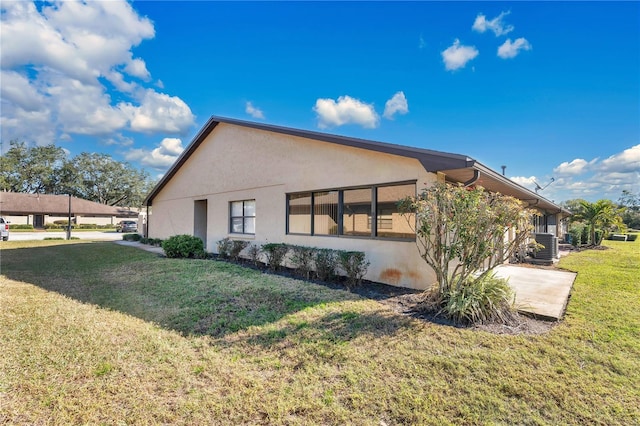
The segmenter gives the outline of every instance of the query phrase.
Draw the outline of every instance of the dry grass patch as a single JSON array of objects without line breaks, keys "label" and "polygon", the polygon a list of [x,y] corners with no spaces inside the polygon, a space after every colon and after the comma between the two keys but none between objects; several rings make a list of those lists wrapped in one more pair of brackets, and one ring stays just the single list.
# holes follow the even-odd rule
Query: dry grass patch
[{"label": "dry grass patch", "polygon": [[[0,423],[19,424],[355,424],[640,424],[640,286],[637,276],[640,254],[628,243],[612,244],[609,251],[573,253],[562,264],[579,272],[565,321],[543,335],[501,335],[428,323],[397,314],[381,304],[346,292],[213,261],[163,259],[142,251],[109,243],[65,244],[49,242],[22,249],[20,245],[2,245],[0,295]],[[596,268],[591,255],[602,261]]]}]

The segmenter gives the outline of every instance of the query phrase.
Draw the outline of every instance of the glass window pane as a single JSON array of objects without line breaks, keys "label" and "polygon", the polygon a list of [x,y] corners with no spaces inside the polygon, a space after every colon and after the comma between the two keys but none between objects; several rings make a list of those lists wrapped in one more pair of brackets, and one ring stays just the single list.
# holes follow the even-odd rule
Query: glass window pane
[{"label": "glass window pane", "polygon": [[338,191],[314,192],[314,216],[313,214],[314,231],[315,235],[338,235]]},{"label": "glass window pane", "polygon": [[255,234],[255,217],[250,217],[252,218],[244,218],[244,233],[249,234]]},{"label": "glass window pane", "polygon": [[234,233],[243,233],[243,218],[241,217],[239,218],[232,218],[231,221],[231,232]]},{"label": "glass window pane", "polygon": [[403,215],[398,212],[397,202],[402,199],[408,196],[415,196],[416,187],[414,183],[402,185],[379,187],[377,190],[377,237],[402,238],[411,239],[415,238],[415,214]]},{"label": "glass window pane", "polygon": [[311,193],[305,193],[303,194],[293,194],[289,196],[289,232],[310,235],[311,231]]},{"label": "glass window pane", "polygon": [[244,216],[255,217],[255,200],[247,200],[249,201],[244,201]]},{"label": "glass window pane", "polygon": [[371,236],[371,226],[370,221],[371,217],[372,197],[372,192],[371,188],[365,188],[363,189],[345,190],[343,193],[343,235]]},{"label": "glass window pane", "polygon": [[231,205],[231,216],[234,217],[239,217],[243,216],[243,203],[242,201],[238,201],[236,202],[232,202]]}]

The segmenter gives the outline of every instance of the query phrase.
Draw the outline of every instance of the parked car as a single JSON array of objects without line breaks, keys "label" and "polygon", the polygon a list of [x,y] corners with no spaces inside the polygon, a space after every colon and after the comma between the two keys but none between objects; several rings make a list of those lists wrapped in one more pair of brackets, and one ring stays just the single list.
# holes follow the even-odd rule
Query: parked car
[{"label": "parked car", "polygon": [[129,233],[130,232],[137,232],[138,228],[137,227],[137,222],[135,221],[130,220],[126,220],[118,223],[116,227],[117,232]]},{"label": "parked car", "polygon": [[3,241],[7,241],[9,238],[9,224],[10,222],[1,217],[0,218],[0,234]]}]

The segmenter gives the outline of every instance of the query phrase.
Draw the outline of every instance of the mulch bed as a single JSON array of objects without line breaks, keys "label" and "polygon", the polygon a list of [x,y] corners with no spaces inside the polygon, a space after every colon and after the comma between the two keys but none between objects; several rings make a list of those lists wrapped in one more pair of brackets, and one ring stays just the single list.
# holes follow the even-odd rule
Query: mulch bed
[{"label": "mulch bed", "polygon": [[[360,286],[353,288],[346,288],[343,277],[336,277],[336,282],[328,282],[312,279],[307,281],[292,269],[284,268],[275,272],[267,269],[265,265],[256,265],[244,258],[236,262],[228,259],[220,259],[214,256],[216,260],[234,263],[270,274],[285,276],[289,278],[300,279],[334,289],[346,290],[365,298],[377,301],[399,314],[411,317],[420,321],[458,328],[482,331],[495,334],[518,335],[534,335],[546,333],[555,326],[557,322],[543,320],[516,313],[514,325],[496,324],[463,325],[456,324],[440,315],[437,310],[427,308],[423,301],[425,291],[393,286],[373,281],[364,280]],[[531,264],[530,267],[539,267]]]}]

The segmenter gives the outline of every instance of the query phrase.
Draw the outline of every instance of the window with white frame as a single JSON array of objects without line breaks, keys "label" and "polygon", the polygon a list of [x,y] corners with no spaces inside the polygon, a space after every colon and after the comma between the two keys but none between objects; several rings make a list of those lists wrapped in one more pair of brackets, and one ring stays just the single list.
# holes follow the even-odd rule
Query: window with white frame
[{"label": "window with white frame", "polygon": [[240,201],[232,201],[230,204],[230,233],[243,234],[255,234],[256,205],[255,200],[244,200]]}]

